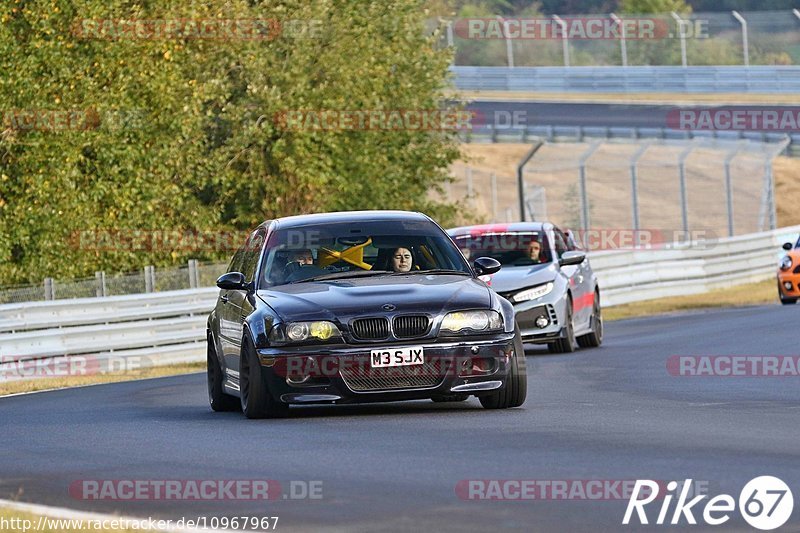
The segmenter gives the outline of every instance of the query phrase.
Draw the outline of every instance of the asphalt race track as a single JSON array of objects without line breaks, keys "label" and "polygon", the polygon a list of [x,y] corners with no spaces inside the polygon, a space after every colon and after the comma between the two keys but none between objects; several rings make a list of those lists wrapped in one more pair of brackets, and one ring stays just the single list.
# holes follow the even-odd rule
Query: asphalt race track
[{"label": "asphalt race track", "polygon": [[[738,495],[747,480],[762,475],[777,475],[791,487],[800,487],[800,377],[674,377],[667,372],[667,359],[674,355],[799,355],[800,306],[773,305],[621,321],[608,325],[604,347],[555,356],[535,347],[528,352],[529,392],[524,407],[507,411],[485,411],[474,398],[465,403],[437,404],[428,401],[365,406],[307,407],[293,409],[290,420],[248,421],[239,413],[214,414],[208,408],[203,374],[98,386],[0,399],[0,497],[94,511],[171,518],[217,515],[279,516],[279,530],[370,531],[449,531],[505,529],[523,531],[655,531],[663,527],[621,526],[627,500],[478,501],[461,499],[455,490],[459,480],[514,479],[549,480],[701,480],[712,494]],[[70,497],[69,484],[86,479],[134,480],[267,479],[280,481],[284,489],[291,480],[322,481],[322,499],[260,501],[89,501]],[[679,529],[753,531],[736,511],[724,527],[684,526]],[[798,508],[782,531],[797,531],[800,525]],[[653,522],[661,504],[655,502],[647,511]],[[702,507],[694,514],[702,523]]]},{"label": "asphalt race track", "polygon": [[[518,113],[520,126],[547,126],[631,128],[669,128],[668,114],[680,106],[652,104],[614,104],[602,103],[505,101],[497,100],[474,100],[467,103],[466,108],[490,123],[497,121],[501,125],[507,125],[512,113]],[[755,110],[773,110],[782,106],[738,105],[721,106],[730,109]],[[683,106],[692,109],[717,107],[710,104]],[[499,117],[494,113],[502,113]]]}]

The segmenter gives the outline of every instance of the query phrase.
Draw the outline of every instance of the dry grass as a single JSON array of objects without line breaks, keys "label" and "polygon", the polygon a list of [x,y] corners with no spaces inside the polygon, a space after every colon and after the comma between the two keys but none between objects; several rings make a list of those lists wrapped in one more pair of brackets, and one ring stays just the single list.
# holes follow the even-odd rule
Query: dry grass
[{"label": "dry grass", "polygon": [[102,383],[111,383],[176,375],[192,373],[205,370],[205,362],[152,367],[132,370],[122,372],[92,375],[53,377],[25,380],[0,382],[0,396],[11,394],[72,387]]},{"label": "dry grass", "polygon": [[564,93],[530,92],[482,91],[471,91],[451,94],[463,100],[487,99],[509,101],[521,100],[526,101],[581,102],[604,103],[651,103],[662,104],[666,102],[675,105],[708,104],[718,105],[733,104],[764,104],[795,105],[800,103],[800,95],[788,94],[723,93],[705,94],[663,93]]},{"label": "dry grass", "polygon": [[615,306],[602,310],[605,320],[610,321],[638,317],[650,316],[683,311],[710,308],[727,308],[753,305],[774,304],[778,302],[776,282],[771,279],[762,282],[740,285],[732,288],[712,291],[704,294],[665,298]]}]

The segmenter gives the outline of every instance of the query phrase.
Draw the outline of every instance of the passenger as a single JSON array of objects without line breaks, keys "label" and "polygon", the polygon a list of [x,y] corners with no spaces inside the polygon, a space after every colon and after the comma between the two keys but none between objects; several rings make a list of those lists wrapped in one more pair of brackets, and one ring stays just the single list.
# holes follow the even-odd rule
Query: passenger
[{"label": "passenger", "polygon": [[390,257],[390,268],[395,272],[408,272],[412,269],[413,257],[410,249],[403,247],[398,248],[394,249]]}]

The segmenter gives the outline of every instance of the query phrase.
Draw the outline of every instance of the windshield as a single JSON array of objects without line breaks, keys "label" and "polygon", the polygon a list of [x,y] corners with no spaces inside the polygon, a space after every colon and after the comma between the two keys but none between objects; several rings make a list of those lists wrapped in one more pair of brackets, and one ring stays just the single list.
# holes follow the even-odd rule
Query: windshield
[{"label": "windshield", "polygon": [[528,231],[526,232],[505,232],[485,233],[477,235],[458,235],[452,237],[454,241],[464,256],[468,258],[489,257],[496,259],[503,265],[512,266],[527,266],[552,262],[549,240],[544,232]]},{"label": "windshield", "polygon": [[437,270],[455,271],[467,275],[473,275],[468,264],[446,235],[435,225],[422,221],[383,221],[363,223],[339,223],[279,229],[271,234],[265,251],[261,273],[262,286],[272,286],[314,280],[337,279],[376,275],[411,274]]}]

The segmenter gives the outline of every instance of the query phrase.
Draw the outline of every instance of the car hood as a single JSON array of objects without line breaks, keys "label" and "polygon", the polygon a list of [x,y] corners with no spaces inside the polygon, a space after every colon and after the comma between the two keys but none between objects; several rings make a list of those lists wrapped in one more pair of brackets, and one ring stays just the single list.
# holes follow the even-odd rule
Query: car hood
[{"label": "car hood", "polygon": [[427,313],[435,315],[451,310],[475,308],[491,308],[491,294],[487,286],[479,280],[467,276],[441,274],[433,275],[416,274],[405,276],[388,276],[295,283],[257,291],[258,296],[273,309],[284,320],[338,319],[343,321],[355,316],[380,315],[387,312],[382,306],[389,304],[395,306],[391,313]]},{"label": "car hood", "polygon": [[503,293],[534,286],[554,280],[557,274],[557,269],[554,263],[529,266],[503,266],[501,270],[491,276],[491,285],[492,289],[499,293]]}]

